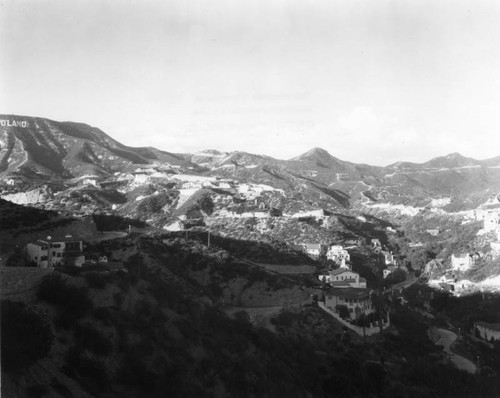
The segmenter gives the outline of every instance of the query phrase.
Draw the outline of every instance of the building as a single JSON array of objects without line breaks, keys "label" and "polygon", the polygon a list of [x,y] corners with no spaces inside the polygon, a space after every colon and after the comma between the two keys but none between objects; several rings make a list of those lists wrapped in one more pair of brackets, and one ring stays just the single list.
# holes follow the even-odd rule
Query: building
[{"label": "building", "polygon": [[293,246],[294,250],[303,252],[304,253],[314,260],[318,260],[322,257],[321,256],[326,254],[327,246],[322,244],[298,244],[300,245],[295,245]]},{"label": "building", "polygon": [[40,240],[30,243],[26,247],[26,252],[28,261],[36,263],[37,266],[45,268],[45,267],[59,265],[59,264],[79,266],[81,267],[85,261],[85,257],[83,254],[83,240],[67,235],[63,237],[48,237],[44,240]]},{"label": "building", "polygon": [[[431,260],[425,264],[424,272],[429,275],[436,270],[440,270],[443,269],[443,265],[442,260],[434,259]],[[416,268],[414,267],[413,267],[414,269]]]},{"label": "building", "polygon": [[500,323],[489,323],[480,321],[474,324],[475,329],[483,339],[491,342],[492,341],[500,340]]},{"label": "building", "polygon": [[329,281],[332,285],[336,282],[343,282],[348,283],[349,287],[356,288],[366,288],[366,279],[359,276],[359,274],[350,270],[346,269],[339,268],[339,269],[331,271],[330,274]]},{"label": "building", "polygon": [[367,289],[347,288],[330,288],[325,294],[325,306],[330,309],[339,312],[339,306],[346,306],[350,320],[357,320],[362,314],[367,315],[375,312],[375,308],[371,300],[371,291]]},{"label": "building", "polygon": [[350,257],[349,252],[340,245],[333,245],[328,248],[326,255],[327,259],[331,260],[340,265],[341,268],[347,268],[346,261],[350,261]]},{"label": "building", "polygon": [[465,271],[469,269],[472,265],[473,261],[469,253],[464,253],[466,254],[460,254],[456,256],[453,253],[451,257],[451,261],[452,269],[455,271]]},{"label": "building", "polygon": [[500,227],[500,213],[495,211],[489,211],[484,214],[483,225],[483,229],[488,232],[493,231],[497,231]]},{"label": "building", "polygon": [[385,265],[397,265],[397,261],[395,257],[392,253],[392,252],[385,251],[381,251],[382,255],[383,253]]},{"label": "building", "polygon": [[439,229],[427,229],[426,232],[432,236],[436,236],[439,235],[440,231]]},{"label": "building", "polygon": [[386,269],[383,270],[383,276],[384,280],[386,278],[392,273],[399,268],[393,265],[391,265],[386,268]]}]

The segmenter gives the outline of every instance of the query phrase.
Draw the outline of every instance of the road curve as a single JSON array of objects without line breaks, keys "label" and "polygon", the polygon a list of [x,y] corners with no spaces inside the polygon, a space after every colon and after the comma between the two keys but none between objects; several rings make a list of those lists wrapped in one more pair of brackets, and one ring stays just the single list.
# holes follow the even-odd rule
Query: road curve
[{"label": "road curve", "polygon": [[476,365],[471,361],[459,355],[453,353],[450,348],[451,344],[456,340],[457,336],[455,333],[449,330],[440,328],[436,330],[438,331],[440,337],[435,343],[444,347],[444,351],[448,354],[451,360],[456,366],[459,369],[464,370],[470,373],[476,373],[477,369]]}]

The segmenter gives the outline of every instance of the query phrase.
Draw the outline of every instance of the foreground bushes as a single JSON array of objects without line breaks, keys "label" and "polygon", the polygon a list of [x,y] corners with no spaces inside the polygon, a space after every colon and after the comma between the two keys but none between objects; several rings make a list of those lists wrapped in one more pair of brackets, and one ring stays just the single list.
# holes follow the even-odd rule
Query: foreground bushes
[{"label": "foreground bushes", "polygon": [[69,284],[58,274],[53,274],[44,278],[41,283],[37,294],[39,299],[44,300],[59,307],[59,314],[55,321],[55,326],[65,329],[73,328],[76,324],[78,319],[93,309],[93,303],[89,298],[85,289],[76,287]]},{"label": "foreground bushes", "polygon": [[47,356],[53,343],[53,336],[49,327],[43,319],[37,314],[28,308],[22,303],[7,301],[2,301],[1,306],[1,360],[2,370],[7,371],[17,371],[28,367],[33,364],[38,360]]}]

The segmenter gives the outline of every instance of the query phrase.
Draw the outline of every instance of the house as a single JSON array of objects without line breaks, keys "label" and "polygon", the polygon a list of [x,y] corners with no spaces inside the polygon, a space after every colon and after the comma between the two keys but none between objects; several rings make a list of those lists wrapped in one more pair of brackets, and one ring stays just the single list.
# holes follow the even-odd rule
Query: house
[{"label": "house", "polygon": [[358,319],[362,314],[367,315],[375,312],[375,308],[371,299],[371,291],[367,289],[349,288],[330,288],[325,294],[325,306],[339,313],[339,306],[345,306],[349,314],[349,318],[352,320]]},{"label": "house", "polygon": [[345,245],[354,246],[359,246],[361,244],[361,240],[356,238],[352,238],[350,239],[346,239],[344,242]]},{"label": "house", "polygon": [[427,229],[426,232],[432,236],[436,236],[439,235],[440,231],[439,229]]},{"label": "house", "polygon": [[352,271],[344,268],[340,268],[330,272],[330,284],[333,284],[335,282],[343,282],[348,283],[350,287],[357,288],[366,288],[366,279],[361,277],[358,273]]},{"label": "house", "polygon": [[319,260],[322,255],[326,254],[326,250],[327,246],[323,244],[310,244],[306,243],[306,244],[295,245],[293,246],[294,250],[303,252],[304,253],[314,260]]},{"label": "house", "polygon": [[393,265],[389,265],[386,269],[383,270],[383,276],[384,280],[386,278],[397,269],[399,268]]},{"label": "house", "polygon": [[439,283],[442,284],[451,284],[455,283],[456,279],[454,275],[448,272],[440,277],[439,279]]},{"label": "house", "polygon": [[26,251],[28,261],[36,263],[40,267],[44,268],[61,264],[68,265],[72,265],[81,267],[85,261],[85,257],[83,254],[83,241],[80,239],[69,235],[62,237],[48,237],[44,240],[39,240],[35,242],[27,244]]},{"label": "house", "polygon": [[443,265],[442,260],[434,259],[431,260],[425,264],[425,267],[424,272],[429,275],[436,270],[439,270],[443,268]]},{"label": "house", "polygon": [[466,254],[460,254],[455,256],[455,254],[452,254],[451,258],[451,262],[452,268],[454,271],[465,271],[469,269],[472,265],[473,261],[469,253],[464,253]]},{"label": "house", "polygon": [[500,213],[495,211],[489,211],[484,214],[483,225],[483,229],[486,231],[495,231],[499,229],[500,227]]},{"label": "house", "polygon": [[381,251],[382,255],[383,253],[385,265],[397,265],[397,261],[395,257],[392,253],[393,252],[385,251]]},{"label": "house", "polygon": [[500,340],[500,323],[489,323],[480,321],[475,323],[474,326],[477,331],[482,338],[488,341],[496,340]]},{"label": "house", "polygon": [[412,248],[418,247],[422,247],[423,245],[423,243],[421,242],[412,242],[407,245]]},{"label": "house", "polygon": [[333,245],[328,248],[326,255],[328,260],[331,260],[340,265],[341,268],[347,268],[346,261],[350,261],[350,256],[347,250],[346,250],[340,245]]}]

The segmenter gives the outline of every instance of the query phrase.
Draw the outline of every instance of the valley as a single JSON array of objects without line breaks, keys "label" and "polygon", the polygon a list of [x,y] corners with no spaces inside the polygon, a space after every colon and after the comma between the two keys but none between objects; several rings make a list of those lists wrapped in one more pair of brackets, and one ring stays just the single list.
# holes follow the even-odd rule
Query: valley
[{"label": "valley", "polygon": [[[192,154],[172,153],[156,149],[126,147],[100,130],[85,124],[11,115],[0,117],[13,122],[0,125],[0,256],[2,260],[2,396],[42,397],[185,396],[229,397],[284,396],[353,397],[364,396],[407,397],[441,396],[445,397],[492,396],[500,388],[497,329],[500,317],[497,307],[500,287],[500,157],[480,161],[454,153],[420,164],[401,162],[383,167],[342,161],[319,147],[286,161],[243,152],[224,152],[212,149]],[[431,336],[437,329],[459,337],[442,344]],[[453,366],[452,354],[475,366]],[[22,357],[15,354],[27,346]],[[30,334],[28,324],[36,326]]]}]

